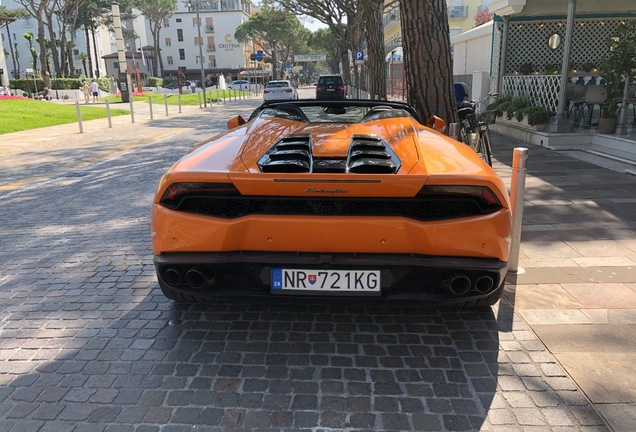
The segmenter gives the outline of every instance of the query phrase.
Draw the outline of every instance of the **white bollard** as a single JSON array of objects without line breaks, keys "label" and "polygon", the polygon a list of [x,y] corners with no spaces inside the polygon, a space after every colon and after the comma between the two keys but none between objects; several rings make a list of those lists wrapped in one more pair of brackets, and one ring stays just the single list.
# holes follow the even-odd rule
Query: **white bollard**
[{"label": "white bollard", "polygon": [[108,122],[109,128],[112,128],[112,120],[110,111],[109,102],[107,98],[105,102],[106,106],[106,109]]},{"label": "white bollard", "polygon": [[528,157],[527,148],[519,147],[514,149],[510,196],[512,215],[512,235],[509,262],[509,272],[516,273],[520,272],[518,265],[522,225],[523,211],[525,192],[526,166],[526,162]]},{"label": "white bollard", "polygon": [[79,102],[77,99],[75,104],[76,106],[76,110],[79,128],[80,134],[83,133],[83,128],[81,114],[79,103]]},{"label": "white bollard", "polygon": [[153,117],[152,97],[150,95],[148,98],[149,107],[150,117],[151,120],[155,119]]},{"label": "white bollard", "polygon": [[170,115],[168,113],[168,108],[167,95],[164,94],[164,100],[165,110],[166,116]]}]

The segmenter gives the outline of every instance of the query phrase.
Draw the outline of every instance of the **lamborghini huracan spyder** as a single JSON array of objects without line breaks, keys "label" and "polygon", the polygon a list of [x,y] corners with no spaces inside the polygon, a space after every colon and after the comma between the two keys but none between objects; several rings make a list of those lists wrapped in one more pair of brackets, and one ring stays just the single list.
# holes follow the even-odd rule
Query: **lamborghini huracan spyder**
[{"label": "lamborghini huracan spyder", "polygon": [[275,296],[357,296],[415,300],[461,306],[483,306],[495,303],[502,293],[507,266],[511,228],[511,215],[508,195],[503,181],[471,148],[442,134],[445,123],[437,117],[426,126],[407,103],[348,99],[331,101],[307,100],[264,103],[246,120],[239,115],[228,122],[228,131],[194,147],[162,176],[154,201],[152,213],[152,238],[154,258],[160,289],[168,298],[183,302],[198,302],[218,297]]}]

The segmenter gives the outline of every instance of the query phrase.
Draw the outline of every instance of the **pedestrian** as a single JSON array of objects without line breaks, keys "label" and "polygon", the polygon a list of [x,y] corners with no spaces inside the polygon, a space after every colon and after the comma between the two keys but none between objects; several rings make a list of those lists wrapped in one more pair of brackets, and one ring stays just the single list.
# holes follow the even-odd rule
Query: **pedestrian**
[{"label": "pedestrian", "polygon": [[87,104],[90,102],[90,98],[91,88],[86,80],[84,83],[81,89],[84,96],[85,102]]},{"label": "pedestrian", "polygon": [[93,103],[97,103],[98,102],[99,92],[99,87],[97,82],[93,79],[91,85],[93,97]]},{"label": "pedestrian", "polygon": [[190,83],[192,93],[195,93],[196,89],[196,81],[192,80]]},{"label": "pedestrian", "polygon": [[0,89],[0,96],[10,96],[10,91],[6,85],[4,83]]}]

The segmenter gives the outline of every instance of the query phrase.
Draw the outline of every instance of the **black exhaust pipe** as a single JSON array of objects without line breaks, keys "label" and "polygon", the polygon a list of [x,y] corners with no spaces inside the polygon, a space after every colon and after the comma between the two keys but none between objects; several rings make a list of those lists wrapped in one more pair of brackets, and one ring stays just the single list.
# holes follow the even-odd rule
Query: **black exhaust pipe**
[{"label": "black exhaust pipe", "polygon": [[195,289],[199,289],[203,288],[206,282],[206,278],[202,272],[196,269],[190,269],[185,276],[185,280],[187,284],[191,287]]},{"label": "black exhaust pipe", "polygon": [[169,268],[165,270],[164,275],[164,279],[169,285],[176,286],[181,284],[181,276],[179,272],[175,269],[173,268]]},{"label": "black exhaust pipe", "polygon": [[446,280],[444,282],[451,293],[457,296],[465,295],[471,288],[471,280],[466,275],[462,274],[456,274],[451,276]]},{"label": "black exhaust pipe", "polygon": [[477,279],[474,286],[475,290],[480,293],[486,293],[492,290],[492,289],[494,285],[494,281],[492,277],[488,275],[485,275],[478,278]]}]

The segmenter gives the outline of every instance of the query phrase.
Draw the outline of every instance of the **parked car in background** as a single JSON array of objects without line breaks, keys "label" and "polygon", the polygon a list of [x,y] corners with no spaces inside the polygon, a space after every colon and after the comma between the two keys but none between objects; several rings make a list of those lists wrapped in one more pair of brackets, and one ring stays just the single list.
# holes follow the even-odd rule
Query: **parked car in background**
[{"label": "parked car in background", "polygon": [[344,79],[339,75],[321,75],[316,86],[316,99],[345,99],[346,95],[346,89]]},{"label": "parked car in background", "polygon": [[240,91],[249,91],[250,87],[250,85],[249,81],[245,80],[236,80],[232,82],[227,86],[228,89]]},{"label": "parked car in background", "polygon": [[263,95],[264,101],[283,100],[293,100],[298,99],[298,95],[297,91],[293,86],[289,80],[274,80],[268,82],[263,91]]}]

